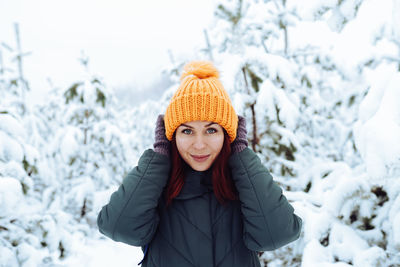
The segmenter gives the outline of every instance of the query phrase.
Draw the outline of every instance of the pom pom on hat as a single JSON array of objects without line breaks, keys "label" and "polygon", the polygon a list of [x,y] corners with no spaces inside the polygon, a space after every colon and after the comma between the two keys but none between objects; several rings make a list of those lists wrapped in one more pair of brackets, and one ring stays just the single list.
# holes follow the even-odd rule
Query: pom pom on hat
[{"label": "pom pom on hat", "polygon": [[191,75],[193,75],[200,79],[204,79],[210,77],[219,78],[219,72],[211,62],[203,61],[194,61],[185,65],[184,68],[183,72],[181,76],[181,80]]},{"label": "pom pom on hat", "polygon": [[205,61],[194,61],[185,65],[181,78],[181,82],[180,86],[171,99],[170,103],[165,113],[164,119],[167,139],[171,141],[175,131],[182,123],[199,120],[216,122],[224,128],[230,137],[230,142],[233,142],[236,137],[236,133],[238,125],[238,118],[227,93],[219,80],[219,72],[211,62]]}]

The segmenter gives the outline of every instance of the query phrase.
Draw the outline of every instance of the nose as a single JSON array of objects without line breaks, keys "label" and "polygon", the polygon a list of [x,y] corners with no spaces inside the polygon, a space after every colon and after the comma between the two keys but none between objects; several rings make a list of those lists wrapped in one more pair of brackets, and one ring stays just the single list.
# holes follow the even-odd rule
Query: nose
[{"label": "nose", "polygon": [[193,146],[196,150],[200,150],[205,148],[206,146],[206,144],[203,136],[201,135],[197,135],[195,138]]}]

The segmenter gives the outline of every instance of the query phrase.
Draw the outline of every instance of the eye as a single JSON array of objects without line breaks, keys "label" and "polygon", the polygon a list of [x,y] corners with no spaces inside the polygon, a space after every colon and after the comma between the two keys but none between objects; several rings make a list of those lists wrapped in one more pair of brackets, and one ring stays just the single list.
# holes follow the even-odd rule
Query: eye
[{"label": "eye", "polygon": [[190,134],[192,130],[190,129],[185,129],[181,131],[182,133],[186,134]]},{"label": "eye", "polygon": [[212,133],[210,134],[215,133],[218,131],[214,128],[210,128],[206,130],[209,132],[207,133]]}]

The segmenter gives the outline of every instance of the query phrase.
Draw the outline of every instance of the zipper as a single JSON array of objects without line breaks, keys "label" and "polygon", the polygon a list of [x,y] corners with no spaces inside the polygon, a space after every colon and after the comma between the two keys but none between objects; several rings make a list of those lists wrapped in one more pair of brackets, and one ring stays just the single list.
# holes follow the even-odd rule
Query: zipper
[{"label": "zipper", "polygon": [[148,251],[149,244],[148,244],[145,246],[143,258],[142,259],[138,264],[139,265],[141,265],[143,262]]}]

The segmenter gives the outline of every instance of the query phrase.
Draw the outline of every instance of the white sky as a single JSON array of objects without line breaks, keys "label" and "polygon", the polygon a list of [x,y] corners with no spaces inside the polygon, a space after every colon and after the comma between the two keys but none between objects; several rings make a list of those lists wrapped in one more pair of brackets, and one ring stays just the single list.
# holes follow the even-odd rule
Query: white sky
[{"label": "white sky", "polygon": [[[77,60],[83,49],[90,58],[90,65],[92,72],[101,75],[107,84],[114,87],[127,86],[147,87],[158,77],[160,68],[170,62],[167,50],[171,49],[176,57],[180,53],[186,56],[190,57],[195,46],[201,46],[205,43],[203,31],[210,23],[213,13],[213,0],[113,0],[0,0],[0,42],[4,42],[11,46],[15,47],[14,23],[19,21],[23,50],[33,52],[30,56],[26,57],[24,66],[26,75],[33,89],[45,91],[49,86],[47,80],[49,76],[55,85],[65,87],[78,80],[82,72],[82,68]],[[4,55],[6,49],[1,48]]]}]

